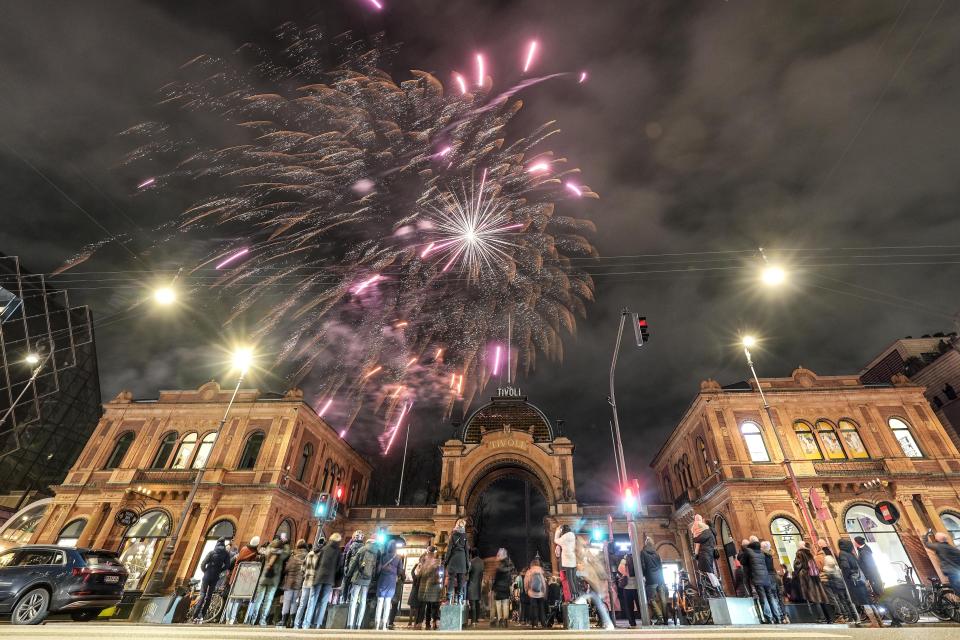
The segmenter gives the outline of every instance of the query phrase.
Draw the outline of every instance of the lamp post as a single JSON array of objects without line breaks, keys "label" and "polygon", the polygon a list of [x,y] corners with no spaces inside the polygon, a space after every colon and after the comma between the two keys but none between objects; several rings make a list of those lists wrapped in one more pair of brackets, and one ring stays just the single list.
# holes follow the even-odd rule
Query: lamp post
[{"label": "lamp post", "polygon": [[765,411],[783,458],[782,462],[787,472],[794,493],[809,532],[811,542],[815,543],[817,534],[812,517],[803,495],[786,449],[778,431],[772,413],[771,408],[764,393],[755,369],[750,350],[757,342],[755,337],[747,335],[742,338],[743,350],[753,378],[762,401],[763,407]]},{"label": "lamp post", "polygon": [[[159,558],[144,595],[153,596],[161,595],[167,581],[167,574],[169,563],[192,507],[206,467],[206,460],[204,465],[196,470],[196,474],[179,519],[173,533],[167,541]],[[253,360],[253,351],[247,347],[233,351],[233,368],[239,371],[237,382],[222,418],[214,432],[213,442],[210,448],[210,454],[212,454],[221,431],[227,420],[244,378]]]},{"label": "lamp post", "polygon": [[[625,320],[632,313],[626,309],[622,310],[609,375],[609,394],[608,401],[612,409],[614,450],[616,465],[618,471],[621,496],[629,487],[624,458],[622,441],[615,397],[615,372]],[[647,602],[640,552],[641,548],[634,514],[632,509],[625,509],[629,537],[631,545],[631,551],[641,612],[642,626],[650,626],[651,622]]]}]

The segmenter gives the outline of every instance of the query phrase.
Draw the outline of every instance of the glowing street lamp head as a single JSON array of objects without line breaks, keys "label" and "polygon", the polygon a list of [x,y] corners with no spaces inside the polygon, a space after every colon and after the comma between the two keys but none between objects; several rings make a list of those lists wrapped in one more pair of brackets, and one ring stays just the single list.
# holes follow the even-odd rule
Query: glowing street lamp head
[{"label": "glowing street lamp head", "polygon": [[757,344],[757,340],[754,336],[750,335],[744,335],[742,338],[742,345],[746,348],[753,348]]},{"label": "glowing street lamp head", "polygon": [[786,279],[786,272],[781,267],[770,265],[764,268],[761,274],[761,280],[765,285],[774,287],[783,284]]},{"label": "glowing street lamp head", "polygon": [[234,350],[232,357],[233,368],[237,370],[241,373],[246,373],[252,364],[254,357],[253,350],[245,347]]},{"label": "glowing street lamp head", "polygon": [[37,365],[40,361],[40,355],[34,352],[30,352],[24,357],[24,362],[30,365]]},{"label": "glowing street lamp head", "polygon": [[172,287],[164,286],[166,287],[161,287],[155,290],[153,294],[154,301],[158,304],[164,306],[168,306],[172,304],[176,301],[176,293]]}]

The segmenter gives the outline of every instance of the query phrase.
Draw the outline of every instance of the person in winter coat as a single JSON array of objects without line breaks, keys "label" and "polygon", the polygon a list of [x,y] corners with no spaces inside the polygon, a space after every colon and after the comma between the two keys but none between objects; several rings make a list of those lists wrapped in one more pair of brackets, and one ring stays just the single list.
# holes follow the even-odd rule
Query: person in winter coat
[{"label": "person in winter coat", "polygon": [[554,541],[560,550],[560,565],[564,587],[566,592],[567,601],[575,600],[580,594],[579,585],[576,574],[577,559],[576,552],[576,536],[567,524],[562,524],[555,530]]},{"label": "person in winter coat", "polygon": [[421,606],[419,598],[419,592],[420,576],[419,572],[421,559],[418,559],[418,561],[411,571],[411,588],[407,603],[410,611],[407,628],[412,628],[417,620],[422,622],[420,610]]},{"label": "person in winter coat", "polygon": [[[497,625],[504,628],[508,626],[508,620],[510,616],[510,604],[512,580],[515,567],[505,548],[500,548],[497,553],[498,563],[494,577],[492,589],[494,594],[496,613],[495,621],[491,619],[491,626]],[[573,565],[575,572],[576,560],[574,555]]]},{"label": "person in winter coat", "polygon": [[347,576],[347,570],[356,554],[364,546],[364,532],[358,529],[354,533],[350,540],[344,545],[340,560],[338,575],[340,578],[340,598],[343,599],[348,597],[350,590],[349,580]]},{"label": "person in winter coat", "polygon": [[820,577],[821,570],[812,553],[806,546],[806,542],[800,541],[793,565],[794,570],[792,583],[794,590],[803,601],[811,605],[812,612],[818,616],[820,622],[832,622],[833,616],[828,605],[830,601]]},{"label": "person in winter coat", "polygon": [[[233,561],[233,565],[229,579],[229,584],[232,586],[236,579],[241,563],[260,560],[259,552],[260,540],[260,536],[253,536],[250,540],[248,544],[243,546],[238,552]],[[235,624],[238,611],[242,601],[241,599],[233,599],[231,598],[228,605],[226,618],[229,625]]]},{"label": "person in winter coat", "polygon": [[284,564],[286,560],[286,553],[283,542],[280,538],[275,538],[270,543],[264,553],[264,563],[253,599],[247,611],[245,624],[255,624],[259,615],[259,626],[266,626],[273,600],[280,583]]},{"label": "person in winter coat", "polygon": [[946,576],[949,584],[955,593],[960,593],[960,550],[952,544],[948,535],[942,532],[933,533],[931,528],[922,539],[925,547],[933,551],[938,559],[942,573]]},{"label": "person in winter coat", "polygon": [[285,566],[281,586],[283,593],[282,598],[281,619],[278,625],[286,628],[292,625],[294,616],[298,607],[303,579],[303,563],[309,550],[309,546],[304,539],[299,539]]},{"label": "person in winter coat", "polygon": [[872,591],[874,596],[879,599],[882,596],[884,585],[871,548],[867,545],[866,540],[863,536],[858,536],[854,538],[854,545],[859,563],[864,576]]},{"label": "person in winter coat", "polygon": [[313,596],[305,615],[303,626],[310,628],[323,628],[325,615],[335,584],[339,583],[340,578],[338,570],[341,553],[340,543],[342,539],[340,533],[333,533],[320,551],[315,576]]},{"label": "person in winter coat", "polygon": [[552,628],[555,624],[562,623],[562,610],[563,594],[559,579],[555,576],[551,576],[548,587],[548,594],[547,598],[550,609],[548,623],[548,628]]},{"label": "person in winter coat", "polygon": [[855,605],[860,606],[870,605],[871,601],[867,589],[863,571],[855,554],[853,543],[848,539],[841,539],[838,544],[839,548],[839,554],[837,560],[840,570],[851,599]]},{"label": "person in winter coat", "polygon": [[402,559],[397,553],[396,541],[391,539],[379,564],[377,583],[376,587],[377,593],[377,602],[374,620],[376,629],[387,630],[391,611],[391,603],[397,588],[397,577],[402,571]]},{"label": "person in winter coat", "polygon": [[[302,564],[302,580],[299,601],[294,618],[293,627],[298,629],[309,627],[310,618],[307,613],[314,601],[314,592],[316,588],[317,569],[323,545],[322,537],[317,544],[309,548]],[[304,625],[305,616],[308,624]]]},{"label": "person in winter coat", "polygon": [[473,547],[470,551],[471,560],[468,569],[467,592],[467,598],[470,604],[470,609],[471,625],[475,626],[478,624],[480,612],[480,604],[482,595],[481,590],[484,574],[485,566],[483,561],[479,556],[479,550]]},{"label": "person in winter coat", "polygon": [[528,615],[532,628],[545,627],[547,623],[546,614],[547,580],[542,568],[539,558],[534,558],[531,562],[530,567],[524,577],[524,588],[528,598]]},{"label": "person in winter coat", "polygon": [[691,524],[690,530],[694,546],[694,552],[697,570],[706,574],[711,585],[715,588],[722,588],[716,574],[715,554],[717,543],[716,536],[712,529],[698,513]]},{"label": "person in winter coat", "polygon": [[445,570],[448,588],[448,602],[452,604],[462,604],[464,600],[466,583],[466,575],[468,570],[467,541],[465,530],[466,524],[465,519],[459,519],[456,523],[445,553],[443,563]]},{"label": "person in winter coat", "polygon": [[205,617],[213,594],[222,573],[229,568],[230,556],[227,551],[224,538],[218,538],[214,547],[206,556],[200,565],[203,575],[201,583],[201,596],[194,610],[194,621],[200,623]]},{"label": "person in winter coat", "polygon": [[395,620],[399,612],[400,606],[402,599],[403,590],[406,580],[406,576],[403,567],[402,560],[400,566],[396,579],[394,595],[391,602],[391,612],[387,628],[391,630],[395,629]]},{"label": "person in winter coat", "polygon": [[772,546],[769,541],[764,540],[760,542],[761,551],[763,552],[767,570],[771,585],[774,591],[774,596],[777,600],[778,608],[781,613],[781,621],[786,623],[786,612],[784,598],[784,591],[783,578],[778,568],[779,563],[777,563],[773,555]]},{"label": "person in winter coat", "polygon": [[662,560],[654,545],[652,538],[646,536],[641,553],[641,563],[645,584],[645,591],[648,603],[656,617],[660,620],[663,625],[667,625],[667,592],[662,567]]},{"label": "person in winter coat", "polygon": [[416,622],[417,626],[424,621],[424,628],[428,630],[433,628],[434,623],[439,617],[439,605],[442,589],[442,567],[438,558],[436,547],[431,545],[421,558],[418,568],[419,582],[418,587],[419,591],[418,598],[420,605]]},{"label": "person in winter coat", "polygon": [[623,582],[623,594],[621,598],[622,607],[626,610],[628,617],[629,624],[632,628],[636,626],[636,613],[640,608],[638,589],[632,554],[625,554],[618,565],[618,573],[622,577],[620,582]]},{"label": "person in winter coat", "polygon": [[374,539],[369,539],[354,555],[346,571],[345,580],[350,586],[349,595],[349,606],[347,624],[347,629],[358,629],[362,628],[369,588],[377,569],[378,555]]},{"label": "person in winter coat", "polygon": [[757,595],[764,621],[768,623],[776,623],[781,622],[783,617],[779,608],[759,539],[755,536],[751,536],[742,549],[742,560],[749,580]]},{"label": "person in winter coat", "polygon": [[821,539],[817,541],[819,551],[814,557],[821,570],[821,582],[825,588],[834,614],[834,621],[841,623],[858,619],[853,606],[849,599],[841,571],[836,558],[826,541]]}]

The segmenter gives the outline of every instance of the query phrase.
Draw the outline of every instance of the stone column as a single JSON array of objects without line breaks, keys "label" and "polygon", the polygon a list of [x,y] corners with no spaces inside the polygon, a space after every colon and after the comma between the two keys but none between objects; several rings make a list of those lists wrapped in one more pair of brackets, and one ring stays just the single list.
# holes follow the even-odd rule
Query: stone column
[{"label": "stone column", "polygon": [[925,577],[935,573],[944,581],[946,577],[939,571],[939,564],[935,559],[935,555],[924,546],[920,536],[926,530],[923,521],[913,505],[912,494],[897,494],[895,499],[902,515],[897,528],[902,543],[913,563],[917,578],[922,583],[926,582]]},{"label": "stone column", "polygon": [[100,531],[103,527],[109,527],[109,523],[105,519],[110,513],[110,503],[104,502],[99,502],[91,512],[86,525],[81,533],[77,543],[77,547],[90,547],[93,539]]}]

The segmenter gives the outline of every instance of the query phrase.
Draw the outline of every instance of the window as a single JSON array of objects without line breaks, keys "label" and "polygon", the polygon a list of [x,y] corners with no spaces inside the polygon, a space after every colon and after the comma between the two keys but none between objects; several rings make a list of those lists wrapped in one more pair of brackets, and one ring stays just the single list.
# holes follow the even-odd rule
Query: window
[{"label": "window", "polygon": [[940,517],[942,524],[951,538],[954,546],[960,546],[960,517],[956,514],[948,512],[943,512]]},{"label": "window", "polygon": [[304,445],[298,467],[296,476],[298,481],[303,482],[309,470],[310,462],[313,455],[314,449],[313,445],[309,442]]},{"label": "window", "polygon": [[784,517],[777,517],[770,521],[770,530],[773,546],[776,550],[778,562],[786,565],[792,567],[802,536],[799,528],[796,523],[789,519]]},{"label": "window", "polygon": [[121,464],[134,439],[134,432],[126,432],[119,437],[103,469],[117,469]]},{"label": "window", "polygon": [[683,454],[681,458],[681,464],[682,470],[685,476],[687,487],[693,487],[694,485],[690,468],[689,459],[687,454]]},{"label": "window", "polygon": [[794,430],[804,456],[808,460],[822,460],[823,456],[815,436],[809,424],[803,421],[799,421],[794,424]]},{"label": "window", "polygon": [[753,422],[748,421],[743,423],[740,428],[747,449],[752,462],[769,462],[770,460],[759,425]]},{"label": "window", "polygon": [[173,469],[186,469],[192,456],[193,451],[196,446],[197,440],[197,435],[194,431],[184,436],[179,445],[171,467]]},{"label": "window", "polygon": [[357,483],[352,481],[350,488],[350,492],[348,498],[348,504],[352,506],[356,503],[355,497],[357,490]]},{"label": "window", "polygon": [[17,559],[16,566],[35,566],[63,564],[65,556],[63,552],[45,549],[24,549]]},{"label": "window", "polygon": [[12,550],[0,554],[0,568],[11,566],[16,566],[14,561],[17,551],[18,550]]},{"label": "window", "polygon": [[323,478],[320,484],[320,488],[321,492],[326,491],[326,487],[330,470],[331,461],[328,457],[324,465]]},{"label": "window", "polygon": [[816,422],[820,442],[822,443],[824,452],[828,460],[845,460],[847,457],[833,426],[830,422],[824,420],[820,420]]},{"label": "window", "polygon": [[904,581],[903,565],[913,567],[912,563],[894,527],[878,520],[874,512],[873,506],[865,505],[854,505],[848,509],[844,517],[845,528],[851,539],[862,535],[871,549],[882,579],[887,585]]},{"label": "window", "polygon": [[711,471],[708,452],[704,441],[702,437],[698,437],[697,442],[703,465],[704,477],[710,477]]},{"label": "window", "polygon": [[81,518],[73,521],[68,524],[61,530],[56,543],[58,546],[71,547],[76,547],[78,541],[83,530],[87,524],[87,520]]},{"label": "window", "polygon": [[850,458],[855,459],[869,459],[870,456],[863,443],[858,431],[857,425],[853,421],[846,419],[839,420],[839,432],[842,443],[848,453]]},{"label": "window", "polygon": [[[170,534],[170,517],[163,511],[156,510],[144,513],[137,522],[124,533],[120,562],[127,568],[128,578],[124,589],[137,589],[145,586],[147,577],[160,550],[165,542],[165,538]],[[195,441],[197,435],[193,433]]]},{"label": "window", "polygon": [[294,527],[292,523],[289,519],[284,519],[278,526],[274,537],[279,537],[286,541],[290,541],[293,535]]},{"label": "window", "polygon": [[217,432],[210,432],[203,437],[197,450],[192,466],[193,469],[201,469],[205,467],[217,437]]},{"label": "window", "polygon": [[49,501],[43,501],[26,507],[0,527],[0,546],[7,548],[27,544],[45,514]]},{"label": "window", "polygon": [[178,434],[174,432],[170,432],[164,436],[153,460],[150,468],[161,469],[166,467],[168,463],[178,438]]},{"label": "window", "polygon": [[908,424],[899,418],[893,417],[888,420],[888,424],[899,443],[902,450],[905,456],[913,458],[921,458],[923,455],[915,441]]},{"label": "window", "polygon": [[202,580],[203,574],[201,567],[205,558],[214,548],[218,539],[232,540],[235,536],[236,530],[234,524],[228,520],[220,520],[211,526],[207,531],[204,544],[198,557],[197,562],[193,576],[193,579]]},{"label": "window", "polygon": [[256,431],[248,436],[241,454],[237,469],[253,469],[255,468],[259,453],[265,438],[264,432],[260,431]]}]

